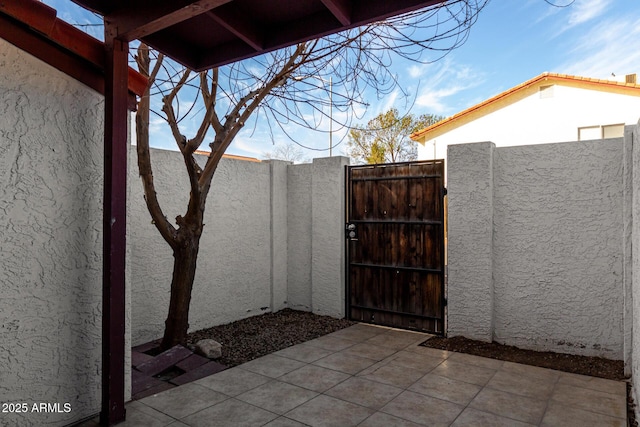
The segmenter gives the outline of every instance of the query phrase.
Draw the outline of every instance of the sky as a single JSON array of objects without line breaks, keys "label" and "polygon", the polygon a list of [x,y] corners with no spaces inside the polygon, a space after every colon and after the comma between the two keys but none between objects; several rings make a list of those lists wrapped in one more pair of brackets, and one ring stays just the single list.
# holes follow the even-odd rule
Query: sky
[{"label": "sky", "polygon": [[[368,107],[356,124],[365,125],[370,119],[392,107],[398,108],[401,114],[435,114],[447,117],[474,105],[545,72],[568,74],[592,78],[618,80],[631,73],[640,73],[640,2],[636,0],[576,0],[567,7],[553,7],[544,0],[491,0],[481,12],[465,44],[452,51],[443,58],[428,64],[394,60],[390,68],[409,97],[404,100],[396,91],[380,99],[373,93],[368,93]],[[253,127],[241,130],[226,153],[261,158],[273,150],[275,145],[289,143],[289,138],[277,131],[272,140],[263,119],[258,119]],[[318,133],[304,128],[289,128],[294,138],[315,150],[300,149],[306,159],[329,156],[328,120],[321,120]],[[80,28],[101,39],[102,27],[94,25],[100,21],[90,13],[79,9],[69,0],[42,0],[58,11],[58,16],[70,23],[84,25]],[[151,132],[151,145],[158,148],[177,149],[169,131],[157,117]],[[347,130],[335,124],[333,128],[333,155],[344,155]],[[567,5],[572,0],[548,0],[558,5]]]}]

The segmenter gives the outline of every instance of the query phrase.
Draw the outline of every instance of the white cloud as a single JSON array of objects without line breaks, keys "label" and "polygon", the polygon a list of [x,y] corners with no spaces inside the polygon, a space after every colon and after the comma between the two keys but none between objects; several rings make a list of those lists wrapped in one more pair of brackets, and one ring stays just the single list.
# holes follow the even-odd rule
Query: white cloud
[{"label": "white cloud", "polygon": [[570,27],[584,23],[600,16],[605,13],[606,10],[612,0],[577,0],[574,4],[570,6],[571,13],[568,20],[568,24]]},{"label": "white cloud", "polygon": [[621,75],[640,72],[640,13],[633,16],[629,16],[625,19],[610,19],[601,22],[582,35],[577,41],[575,45],[568,53],[568,59],[557,68],[560,72],[594,78],[611,78],[611,73]]},{"label": "white cloud", "polygon": [[455,63],[450,57],[436,64],[429,65],[424,74],[428,77],[424,82],[427,84],[421,86],[420,91],[416,100],[416,105],[424,109],[428,113],[445,115],[455,113],[460,107],[459,102],[451,98],[455,95],[461,94],[466,90],[476,87],[482,84],[484,80],[482,74],[468,66]]}]

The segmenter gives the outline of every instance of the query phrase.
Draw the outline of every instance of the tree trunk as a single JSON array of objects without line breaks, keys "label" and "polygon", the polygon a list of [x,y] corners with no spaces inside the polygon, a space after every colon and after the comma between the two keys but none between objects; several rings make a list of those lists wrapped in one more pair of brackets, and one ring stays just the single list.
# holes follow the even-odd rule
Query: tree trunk
[{"label": "tree trunk", "polygon": [[173,250],[174,264],[169,311],[168,316],[165,322],[165,332],[161,344],[161,350],[163,351],[179,344],[186,345],[186,337],[189,325],[188,321],[191,296],[195,276],[199,244],[199,236],[194,235],[184,240],[185,244]]}]

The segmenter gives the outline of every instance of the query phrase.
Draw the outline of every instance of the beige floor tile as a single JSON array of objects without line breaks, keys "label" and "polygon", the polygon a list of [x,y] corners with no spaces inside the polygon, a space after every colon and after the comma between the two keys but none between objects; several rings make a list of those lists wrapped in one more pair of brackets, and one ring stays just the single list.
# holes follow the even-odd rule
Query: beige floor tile
[{"label": "beige floor tile", "polygon": [[391,328],[385,326],[369,324],[367,323],[359,323],[357,324],[349,327],[349,329],[374,331],[378,334],[380,334],[385,333],[391,330]]},{"label": "beige floor tile", "polygon": [[448,358],[448,360],[452,361],[496,370],[502,368],[505,362],[501,360],[494,359],[463,353],[455,352],[451,352]]},{"label": "beige floor tile", "polygon": [[325,395],[321,395],[313,399],[287,413],[286,417],[314,427],[333,427],[337,426],[344,427],[356,426],[372,414],[373,410]]},{"label": "beige floor tile", "polygon": [[480,386],[469,383],[432,374],[427,374],[418,381],[408,388],[409,390],[415,392],[462,405],[467,405],[478,393],[481,389]]},{"label": "beige floor tile", "polygon": [[385,334],[381,334],[371,338],[365,341],[366,343],[390,348],[398,350],[406,348],[408,346],[412,345],[421,340],[421,338],[413,334],[409,335],[396,333],[387,333]]},{"label": "beige floor tile", "polygon": [[357,377],[353,377],[324,392],[327,395],[373,409],[379,409],[400,394],[403,390],[393,386]]},{"label": "beige floor tile", "polygon": [[[531,427],[536,425],[534,424],[530,424],[496,415],[471,408],[466,408],[450,427],[489,427],[487,426],[496,427]],[[563,427],[559,425],[555,427]]]},{"label": "beige floor tile", "polygon": [[562,426],[565,427],[582,427],[589,426],[612,427],[623,427],[627,425],[626,419],[620,418],[616,418],[572,407],[556,402],[550,402],[541,424],[541,426],[548,427]]},{"label": "beige floor tile", "polygon": [[425,355],[431,357],[443,359],[446,359],[455,353],[449,351],[431,348],[418,345],[416,346],[409,346],[404,350]]},{"label": "beige floor tile", "polygon": [[533,397],[538,399],[547,400],[551,396],[557,380],[538,376],[533,376],[529,374],[515,373],[502,370],[496,373],[485,386],[491,388],[524,396]]},{"label": "beige floor tile", "polygon": [[182,418],[227,399],[228,396],[198,384],[194,383],[189,383],[140,400],[139,402],[155,409],[177,419]]},{"label": "beige floor tile", "polygon": [[354,341],[342,338],[332,337],[326,335],[321,337],[305,342],[306,345],[317,347],[336,352],[336,351],[340,351],[350,347],[356,344]]},{"label": "beige floor tile", "polygon": [[401,388],[406,388],[421,378],[424,374],[423,372],[397,365],[387,364],[379,366],[375,369],[365,371],[361,374],[358,375],[359,377],[379,382]]},{"label": "beige floor tile", "polygon": [[192,427],[232,426],[255,427],[262,426],[278,417],[276,414],[270,412],[233,398],[231,398],[223,402],[207,408],[183,419],[182,421]]},{"label": "beige floor tile", "polygon": [[310,363],[314,361],[334,353],[334,351],[328,350],[318,347],[302,344],[298,344],[273,353],[275,355],[285,357],[306,363]]},{"label": "beige floor tile", "polygon": [[370,359],[340,352],[338,352],[313,362],[313,365],[319,366],[350,374],[355,374],[374,364],[375,360]]},{"label": "beige floor tile", "polygon": [[252,372],[243,369],[239,367],[234,367],[196,381],[193,383],[201,385],[229,396],[235,396],[261,385],[271,380],[271,378]]},{"label": "beige floor tile", "polygon": [[377,361],[382,360],[394,354],[397,350],[391,348],[374,345],[366,343],[358,343],[353,346],[341,351],[341,353],[353,355],[363,357]]},{"label": "beige floor tile", "polygon": [[282,415],[292,409],[315,397],[318,393],[290,384],[278,381],[272,381],[244,393],[235,398],[240,400],[266,410]]},{"label": "beige floor tile", "polygon": [[466,363],[455,362],[447,359],[431,371],[431,373],[437,375],[470,383],[483,386],[495,375],[496,370],[478,366],[470,365]]},{"label": "beige floor tile", "polygon": [[411,368],[422,372],[426,374],[443,362],[443,359],[439,358],[435,358],[421,354],[403,350],[398,352],[390,357],[390,363],[397,365]]},{"label": "beige floor tile", "polygon": [[277,378],[285,374],[306,365],[304,363],[291,359],[270,354],[241,365],[239,367],[246,370],[272,378]]},{"label": "beige floor tile", "polygon": [[370,328],[356,328],[350,327],[328,334],[328,336],[337,338],[346,339],[358,342],[361,342],[380,334],[381,331]]},{"label": "beige floor tile", "polygon": [[[151,407],[145,405],[136,400],[126,405],[126,421],[120,425],[126,427],[148,426],[151,427],[164,427],[169,425],[176,421],[175,419]],[[95,425],[99,425],[99,422]]]},{"label": "beige floor tile", "polygon": [[307,425],[282,416],[281,416],[270,422],[265,425],[264,427],[304,427]]},{"label": "beige floor tile", "polygon": [[381,412],[377,412],[358,425],[358,427],[421,427],[422,425],[406,420],[387,414]]},{"label": "beige floor tile", "polygon": [[565,384],[594,390],[612,394],[615,394],[626,397],[626,383],[623,381],[617,381],[581,375],[563,372],[559,374],[560,377],[558,382],[561,384]]},{"label": "beige floor tile", "polygon": [[622,396],[564,384],[557,384],[551,398],[554,402],[558,402],[564,405],[582,409],[618,418],[625,418],[626,414],[626,399]]},{"label": "beige floor tile", "polygon": [[487,388],[483,388],[468,406],[482,411],[532,424],[538,424],[542,418],[547,405],[547,401],[517,395]]},{"label": "beige floor tile", "polygon": [[550,380],[557,380],[562,372],[556,370],[510,362],[504,362],[503,367],[502,365],[501,370],[513,373],[534,376]]},{"label": "beige floor tile", "polygon": [[456,418],[464,408],[463,406],[409,391],[405,391],[382,408],[381,412],[389,414],[421,424],[434,427],[441,426],[449,426]]},{"label": "beige floor tile", "polygon": [[317,392],[323,392],[336,385],[344,381],[350,377],[348,374],[330,369],[312,365],[306,365],[279,378],[278,380],[285,382]]}]

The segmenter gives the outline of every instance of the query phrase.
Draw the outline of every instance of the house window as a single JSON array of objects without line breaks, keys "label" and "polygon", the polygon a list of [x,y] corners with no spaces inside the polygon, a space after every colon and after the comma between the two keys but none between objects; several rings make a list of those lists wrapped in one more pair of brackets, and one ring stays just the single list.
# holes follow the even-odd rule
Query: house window
[{"label": "house window", "polygon": [[601,131],[600,126],[591,126],[589,127],[584,127],[578,128],[578,141],[590,140],[601,139]]},{"label": "house window", "polygon": [[553,97],[554,93],[553,88],[554,90],[554,85],[547,85],[545,86],[540,86],[539,90],[540,98],[540,99],[551,98]]},{"label": "house window", "polygon": [[624,124],[611,124],[613,125],[592,126],[582,127],[578,128],[578,141],[591,140],[613,138],[624,137]]},{"label": "house window", "polygon": [[615,124],[613,125],[607,125],[602,127],[603,131],[603,138],[614,138],[623,137],[624,135],[624,124]]}]

